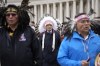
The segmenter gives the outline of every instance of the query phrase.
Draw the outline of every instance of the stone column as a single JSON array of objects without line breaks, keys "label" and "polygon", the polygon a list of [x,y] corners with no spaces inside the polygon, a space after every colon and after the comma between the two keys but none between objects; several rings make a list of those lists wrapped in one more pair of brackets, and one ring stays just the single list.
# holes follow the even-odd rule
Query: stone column
[{"label": "stone column", "polygon": [[53,3],[53,17],[56,18],[56,3]]},{"label": "stone column", "polygon": [[80,0],[80,8],[79,12],[82,13],[83,11],[83,0]]},{"label": "stone column", "polygon": [[50,8],[48,3],[47,6],[47,14],[50,14]]},{"label": "stone column", "polygon": [[37,23],[37,5],[34,5],[34,16],[35,14],[34,19],[35,23]]},{"label": "stone column", "polygon": [[35,9],[31,8],[31,13],[32,13],[31,16],[31,20],[34,21],[34,16],[32,14],[34,14],[34,10]]},{"label": "stone column", "polygon": [[40,5],[41,17],[43,17],[43,4]]},{"label": "stone column", "polygon": [[63,22],[63,18],[62,9],[63,11],[62,6],[62,1],[60,4],[60,13],[59,14],[61,15],[59,15],[61,23]]},{"label": "stone column", "polygon": [[[92,0],[92,7],[95,12],[95,6],[94,8],[95,4],[95,0]],[[94,13],[91,17],[93,18],[95,16]]]},{"label": "stone column", "polygon": [[66,17],[70,17],[70,14],[69,9],[70,11],[69,6],[69,1],[67,1],[66,4]]},{"label": "stone column", "polygon": [[74,18],[76,14],[76,1],[77,0],[73,1],[73,14],[72,18]]},{"label": "stone column", "polygon": [[96,14],[95,15],[96,17],[99,16],[99,1],[97,0],[95,0],[95,10]]},{"label": "stone column", "polygon": [[90,0],[87,0],[87,13],[89,13],[90,9]]}]

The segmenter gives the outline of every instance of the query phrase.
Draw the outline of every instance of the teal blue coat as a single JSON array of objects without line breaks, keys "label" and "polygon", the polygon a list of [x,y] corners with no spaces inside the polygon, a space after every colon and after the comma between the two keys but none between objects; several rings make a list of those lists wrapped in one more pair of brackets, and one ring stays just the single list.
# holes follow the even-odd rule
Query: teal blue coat
[{"label": "teal blue coat", "polygon": [[95,59],[97,55],[100,51],[100,36],[97,35],[93,32],[91,30],[89,36],[87,40],[84,40],[82,36],[81,36],[76,32],[74,32],[72,37],[69,41],[66,36],[65,38],[64,38],[60,46],[58,53],[57,59],[58,63],[62,66],[81,66],[81,61],[83,60],[87,60],[89,56],[91,58],[89,62],[89,66],[96,66],[94,65],[95,63]]}]

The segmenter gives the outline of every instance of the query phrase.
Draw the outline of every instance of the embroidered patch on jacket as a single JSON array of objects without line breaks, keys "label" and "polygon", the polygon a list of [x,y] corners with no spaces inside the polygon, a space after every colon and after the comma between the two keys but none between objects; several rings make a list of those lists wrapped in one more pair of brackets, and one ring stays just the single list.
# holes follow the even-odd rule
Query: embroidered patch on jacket
[{"label": "embroidered patch on jacket", "polygon": [[24,34],[25,33],[21,34],[21,37],[20,35],[19,41],[26,41],[26,38]]},{"label": "embroidered patch on jacket", "polygon": [[9,33],[10,37],[12,37],[14,33],[12,32]]}]

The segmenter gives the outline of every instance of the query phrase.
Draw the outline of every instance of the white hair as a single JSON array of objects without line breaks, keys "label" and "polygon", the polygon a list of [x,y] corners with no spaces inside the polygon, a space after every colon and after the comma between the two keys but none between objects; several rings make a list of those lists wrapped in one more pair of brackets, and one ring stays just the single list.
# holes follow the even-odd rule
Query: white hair
[{"label": "white hair", "polygon": [[40,20],[39,24],[39,28],[38,29],[41,34],[42,32],[46,31],[46,28],[44,26],[45,22],[48,20],[50,20],[53,24],[53,29],[56,30],[57,30],[57,23],[55,19],[53,17],[49,16],[45,16]]}]

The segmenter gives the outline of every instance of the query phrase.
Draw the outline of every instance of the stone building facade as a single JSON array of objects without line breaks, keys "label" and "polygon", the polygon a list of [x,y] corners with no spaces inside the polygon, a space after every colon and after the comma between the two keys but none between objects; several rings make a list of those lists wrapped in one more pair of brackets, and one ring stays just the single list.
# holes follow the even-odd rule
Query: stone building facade
[{"label": "stone building facade", "polygon": [[[35,14],[35,17],[32,17],[31,13],[30,15],[31,21],[35,20],[33,21],[38,22],[45,14],[49,14],[60,21],[61,24],[63,22],[66,21],[66,17],[69,17],[74,18],[75,15],[79,13],[84,12],[89,13],[90,8],[92,7],[96,13],[97,14],[92,15],[92,17],[95,17],[100,16],[100,3],[99,5],[100,1],[100,0],[29,0],[30,2],[29,1],[29,6],[31,6],[31,7],[30,11]],[[13,3],[17,5],[20,5],[22,0],[9,0],[9,2],[7,4]]]}]

